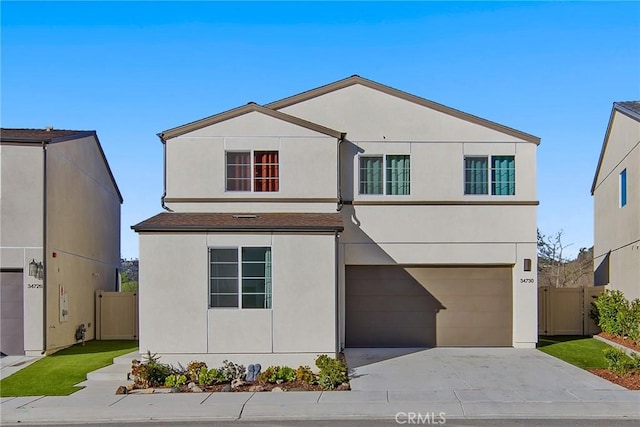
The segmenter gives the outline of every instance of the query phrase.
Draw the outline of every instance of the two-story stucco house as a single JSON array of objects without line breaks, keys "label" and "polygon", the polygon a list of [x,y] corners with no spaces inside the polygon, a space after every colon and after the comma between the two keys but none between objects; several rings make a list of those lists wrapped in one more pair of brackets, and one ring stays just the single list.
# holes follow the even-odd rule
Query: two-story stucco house
[{"label": "two-story stucco house", "polygon": [[594,273],[595,285],[607,285],[610,289],[622,291],[629,300],[640,297],[640,101],[614,102],[591,190],[594,200]]},{"label": "two-story stucco house", "polygon": [[80,324],[85,324],[87,340],[95,338],[95,290],[117,290],[120,253],[120,211],[122,198],[95,131],[40,129],[4,129],[0,130],[0,254],[1,352],[12,355],[40,355],[76,343],[75,332]]},{"label": "two-story stucco house", "polygon": [[242,363],[312,364],[318,354],[334,355],[345,347],[503,346],[533,349],[537,341],[536,215],[536,152],[539,138],[356,76],[262,106],[253,103],[159,133],[165,152],[165,211],[132,227],[140,234],[140,347],[179,360],[199,358],[216,364],[225,358]]}]

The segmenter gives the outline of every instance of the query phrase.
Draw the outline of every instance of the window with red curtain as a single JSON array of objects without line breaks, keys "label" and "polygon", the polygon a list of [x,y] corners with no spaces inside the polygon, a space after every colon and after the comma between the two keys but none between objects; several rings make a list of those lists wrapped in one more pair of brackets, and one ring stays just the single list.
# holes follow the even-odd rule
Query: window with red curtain
[{"label": "window with red curtain", "polygon": [[275,192],[279,191],[279,166],[278,151],[254,151],[254,192]]},{"label": "window with red curtain", "polygon": [[251,191],[251,156],[250,152],[226,152],[226,191]]}]

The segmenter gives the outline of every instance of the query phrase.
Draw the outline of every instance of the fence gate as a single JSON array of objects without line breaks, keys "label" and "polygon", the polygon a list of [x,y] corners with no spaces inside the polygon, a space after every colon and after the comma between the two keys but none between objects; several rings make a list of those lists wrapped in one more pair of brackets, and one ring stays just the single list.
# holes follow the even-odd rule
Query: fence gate
[{"label": "fence gate", "polygon": [[96,292],[96,340],[138,340],[138,301],[137,292],[108,292],[100,290]]},{"label": "fence gate", "polygon": [[596,335],[600,330],[593,320],[589,316],[591,305],[595,298],[603,292],[604,287],[570,288],[557,288],[549,286],[538,287],[538,334],[543,335]]}]

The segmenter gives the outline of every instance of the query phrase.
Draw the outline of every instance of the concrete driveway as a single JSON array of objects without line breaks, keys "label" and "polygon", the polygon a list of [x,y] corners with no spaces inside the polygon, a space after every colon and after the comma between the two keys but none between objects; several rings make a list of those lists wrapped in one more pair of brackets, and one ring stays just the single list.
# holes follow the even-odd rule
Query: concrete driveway
[{"label": "concrete driveway", "polygon": [[[611,391],[621,391],[621,395],[628,394],[627,390],[567,363],[534,349],[492,348],[432,348],[428,349],[346,349],[345,353],[350,372],[352,389],[362,391],[386,391],[390,393],[410,393],[424,397],[437,397],[462,401],[498,401],[502,402],[599,400],[598,396],[604,392],[611,397]],[[631,399],[637,400],[639,395],[633,391]]]}]

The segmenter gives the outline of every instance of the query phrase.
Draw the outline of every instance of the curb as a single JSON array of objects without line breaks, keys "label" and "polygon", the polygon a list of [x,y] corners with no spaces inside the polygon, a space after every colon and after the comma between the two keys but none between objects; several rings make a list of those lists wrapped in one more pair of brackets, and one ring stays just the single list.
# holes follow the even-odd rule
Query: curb
[{"label": "curb", "polygon": [[632,355],[633,354],[637,354],[635,355],[640,356],[640,352],[629,348],[615,342],[599,336],[594,334],[593,338],[600,341],[605,343],[613,347],[623,350],[627,355],[631,357]]}]

